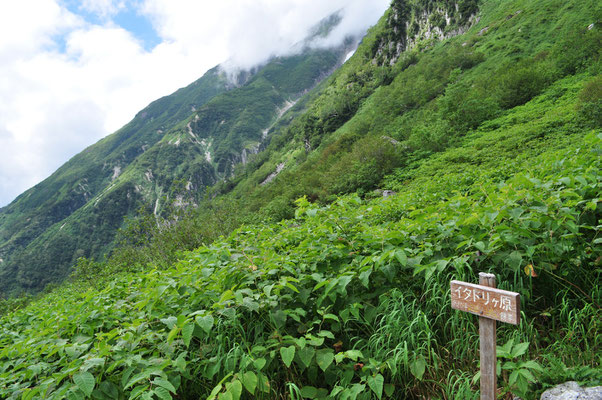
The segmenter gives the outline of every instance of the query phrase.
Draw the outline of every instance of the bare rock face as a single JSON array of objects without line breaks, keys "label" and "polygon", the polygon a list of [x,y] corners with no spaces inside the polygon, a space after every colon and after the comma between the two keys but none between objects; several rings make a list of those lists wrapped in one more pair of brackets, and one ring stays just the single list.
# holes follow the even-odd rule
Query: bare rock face
[{"label": "bare rock face", "polygon": [[541,396],[541,400],[602,400],[602,386],[583,388],[579,386],[576,382],[570,381],[545,391]]}]

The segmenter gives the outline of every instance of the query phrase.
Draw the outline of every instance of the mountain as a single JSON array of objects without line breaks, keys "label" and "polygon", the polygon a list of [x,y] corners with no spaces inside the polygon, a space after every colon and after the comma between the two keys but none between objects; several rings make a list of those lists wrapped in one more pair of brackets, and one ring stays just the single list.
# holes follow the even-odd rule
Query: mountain
[{"label": "mountain", "polygon": [[357,46],[357,39],[349,38],[337,47],[323,49],[312,47],[312,41],[321,38],[341,21],[337,14],[324,21],[296,50],[298,54],[272,58],[269,62],[250,71],[231,71],[222,66],[215,67],[194,83],[150,104],[123,128],[75,156],[47,179],[24,193],[0,212],[0,293],[41,290],[47,283],[63,281],[78,258],[84,257],[100,259],[113,247],[116,234],[126,216],[134,215],[140,207],[150,207],[155,215],[160,215],[165,209],[195,204],[202,198],[205,188],[232,175],[237,165],[244,164],[264,146],[270,128],[286,110],[342,63],[346,54]]},{"label": "mountain", "polygon": [[[280,116],[276,112],[257,153],[225,175],[186,213],[171,213],[160,205],[178,196],[168,192],[156,209],[147,210],[125,230],[126,237],[105,261],[80,260],[69,280],[41,295],[0,300],[0,397],[8,399],[326,399],[479,399],[479,324],[476,316],[451,308],[450,280],[476,283],[480,272],[494,273],[498,288],[520,294],[520,309],[503,309],[520,315],[520,325],[497,324],[498,397],[536,399],[545,389],[570,379],[592,387],[600,384],[602,225],[602,59],[602,10],[595,0],[491,0],[473,1],[395,0],[376,26],[369,31],[351,58]],[[202,107],[165,135],[166,149],[187,136],[193,144],[228,123],[203,113]],[[223,174],[230,163],[214,163],[214,174]],[[187,240],[200,232],[201,240],[195,244]],[[242,159],[242,151],[223,154]],[[464,292],[467,302],[476,292]],[[156,182],[156,172],[146,181]]]},{"label": "mountain", "polygon": [[[36,269],[28,260],[30,253],[27,248],[45,239],[59,244],[44,243],[44,248],[50,251],[49,257],[55,265],[61,265],[64,271],[74,259],[77,246],[62,231],[64,220],[105,191],[134,160],[162,140],[161,130],[183,120],[190,115],[192,107],[199,107],[217,95],[226,91],[229,85],[227,79],[215,68],[193,84],[169,96],[155,101],[142,111],[128,124],[118,131],[75,156],[47,179],[22,194],[0,211],[0,257],[3,261],[0,265],[1,287],[3,291],[10,289],[15,282],[20,271],[22,283],[17,286],[28,288],[40,288],[52,279],[52,272],[45,273],[42,265],[38,275],[32,275],[22,268]],[[120,226],[123,217],[130,207],[136,207],[136,198],[121,199],[123,209],[116,209],[95,227],[94,234],[99,236],[98,249],[88,248],[84,254],[99,254],[110,241],[111,232]],[[109,199],[96,205],[102,207]]]}]

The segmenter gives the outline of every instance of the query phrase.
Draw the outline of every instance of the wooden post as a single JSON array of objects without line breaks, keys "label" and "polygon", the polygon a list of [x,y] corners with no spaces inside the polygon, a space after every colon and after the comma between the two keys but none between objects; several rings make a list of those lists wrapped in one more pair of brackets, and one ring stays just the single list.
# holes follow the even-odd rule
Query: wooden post
[{"label": "wooden post", "polygon": [[[480,387],[481,391],[480,400],[495,400],[497,388],[496,367],[496,320],[481,316],[479,316],[480,357],[480,369],[481,373],[480,382]],[[495,275],[481,272],[479,275],[479,285],[496,288],[496,280]]]},{"label": "wooden post", "polygon": [[520,297],[519,293],[497,289],[495,275],[484,273],[479,273],[479,285],[455,280],[450,281],[451,299],[451,307],[455,309],[471,313],[479,316],[479,323],[481,378],[481,400],[496,400],[496,385],[497,381],[496,374],[496,321],[517,325],[520,324]]}]

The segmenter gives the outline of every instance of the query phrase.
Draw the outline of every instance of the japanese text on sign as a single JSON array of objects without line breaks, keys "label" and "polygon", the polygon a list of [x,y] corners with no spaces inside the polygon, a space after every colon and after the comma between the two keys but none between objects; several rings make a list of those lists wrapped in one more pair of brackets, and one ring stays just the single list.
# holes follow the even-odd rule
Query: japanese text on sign
[{"label": "japanese text on sign", "polygon": [[459,281],[451,281],[451,294],[452,308],[472,313],[476,315],[493,319],[500,321],[517,325],[520,320],[520,295],[517,293]]}]

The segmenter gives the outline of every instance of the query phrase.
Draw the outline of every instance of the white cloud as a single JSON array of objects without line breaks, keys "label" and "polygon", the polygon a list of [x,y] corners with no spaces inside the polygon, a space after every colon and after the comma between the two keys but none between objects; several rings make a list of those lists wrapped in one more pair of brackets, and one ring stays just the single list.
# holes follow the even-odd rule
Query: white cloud
[{"label": "white cloud", "polygon": [[80,7],[88,12],[96,14],[104,18],[116,14],[120,11],[125,9],[126,5],[124,0],[83,0]]},{"label": "white cloud", "polygon": [[[154,99],[170,93],[200,77],[206,70],[228,59],[235,65],[248,67],[263,61],[271,55],[283,53],[293,44],[303,39],[308,29],[324,17],[346,6],[343,23],[336,33],[339,37],[375,23],[388,5],[388,0],[222,0],[218,2],[183,0],[146,0],[137,2],[122,0],[84,0],[79,7],[105,18],[103,25],[94,25],[66,9],[60,0],[20,0],[3,3],[0,7],[0,206],[5,205],[20,193],[45,178],[76,153],[127,123],[136,113]],[[162,42],[150,50],[145,50],[141,41],[111,21],[111,16],[133,4],[140,4],[139,12],[151,19]]]},{"label": "white cloud", "polygon": [[274,55],[286,53],[292,45],[303,40],[310,28],[314,26],[322,19],[339,10],[344,9],[344,21],[335,33],[335,40],[339,41],[347,34],[361,32],[378,20],[389,4],[390,0],[224,0],[218,2],[177,0],[145,0],[143,10],[154,21],[160,35],[166,40],[181,43],[186,46],[199,48],[212,54],[222,54],[229,59],[230,63],[242,68],[249,68]]}]

